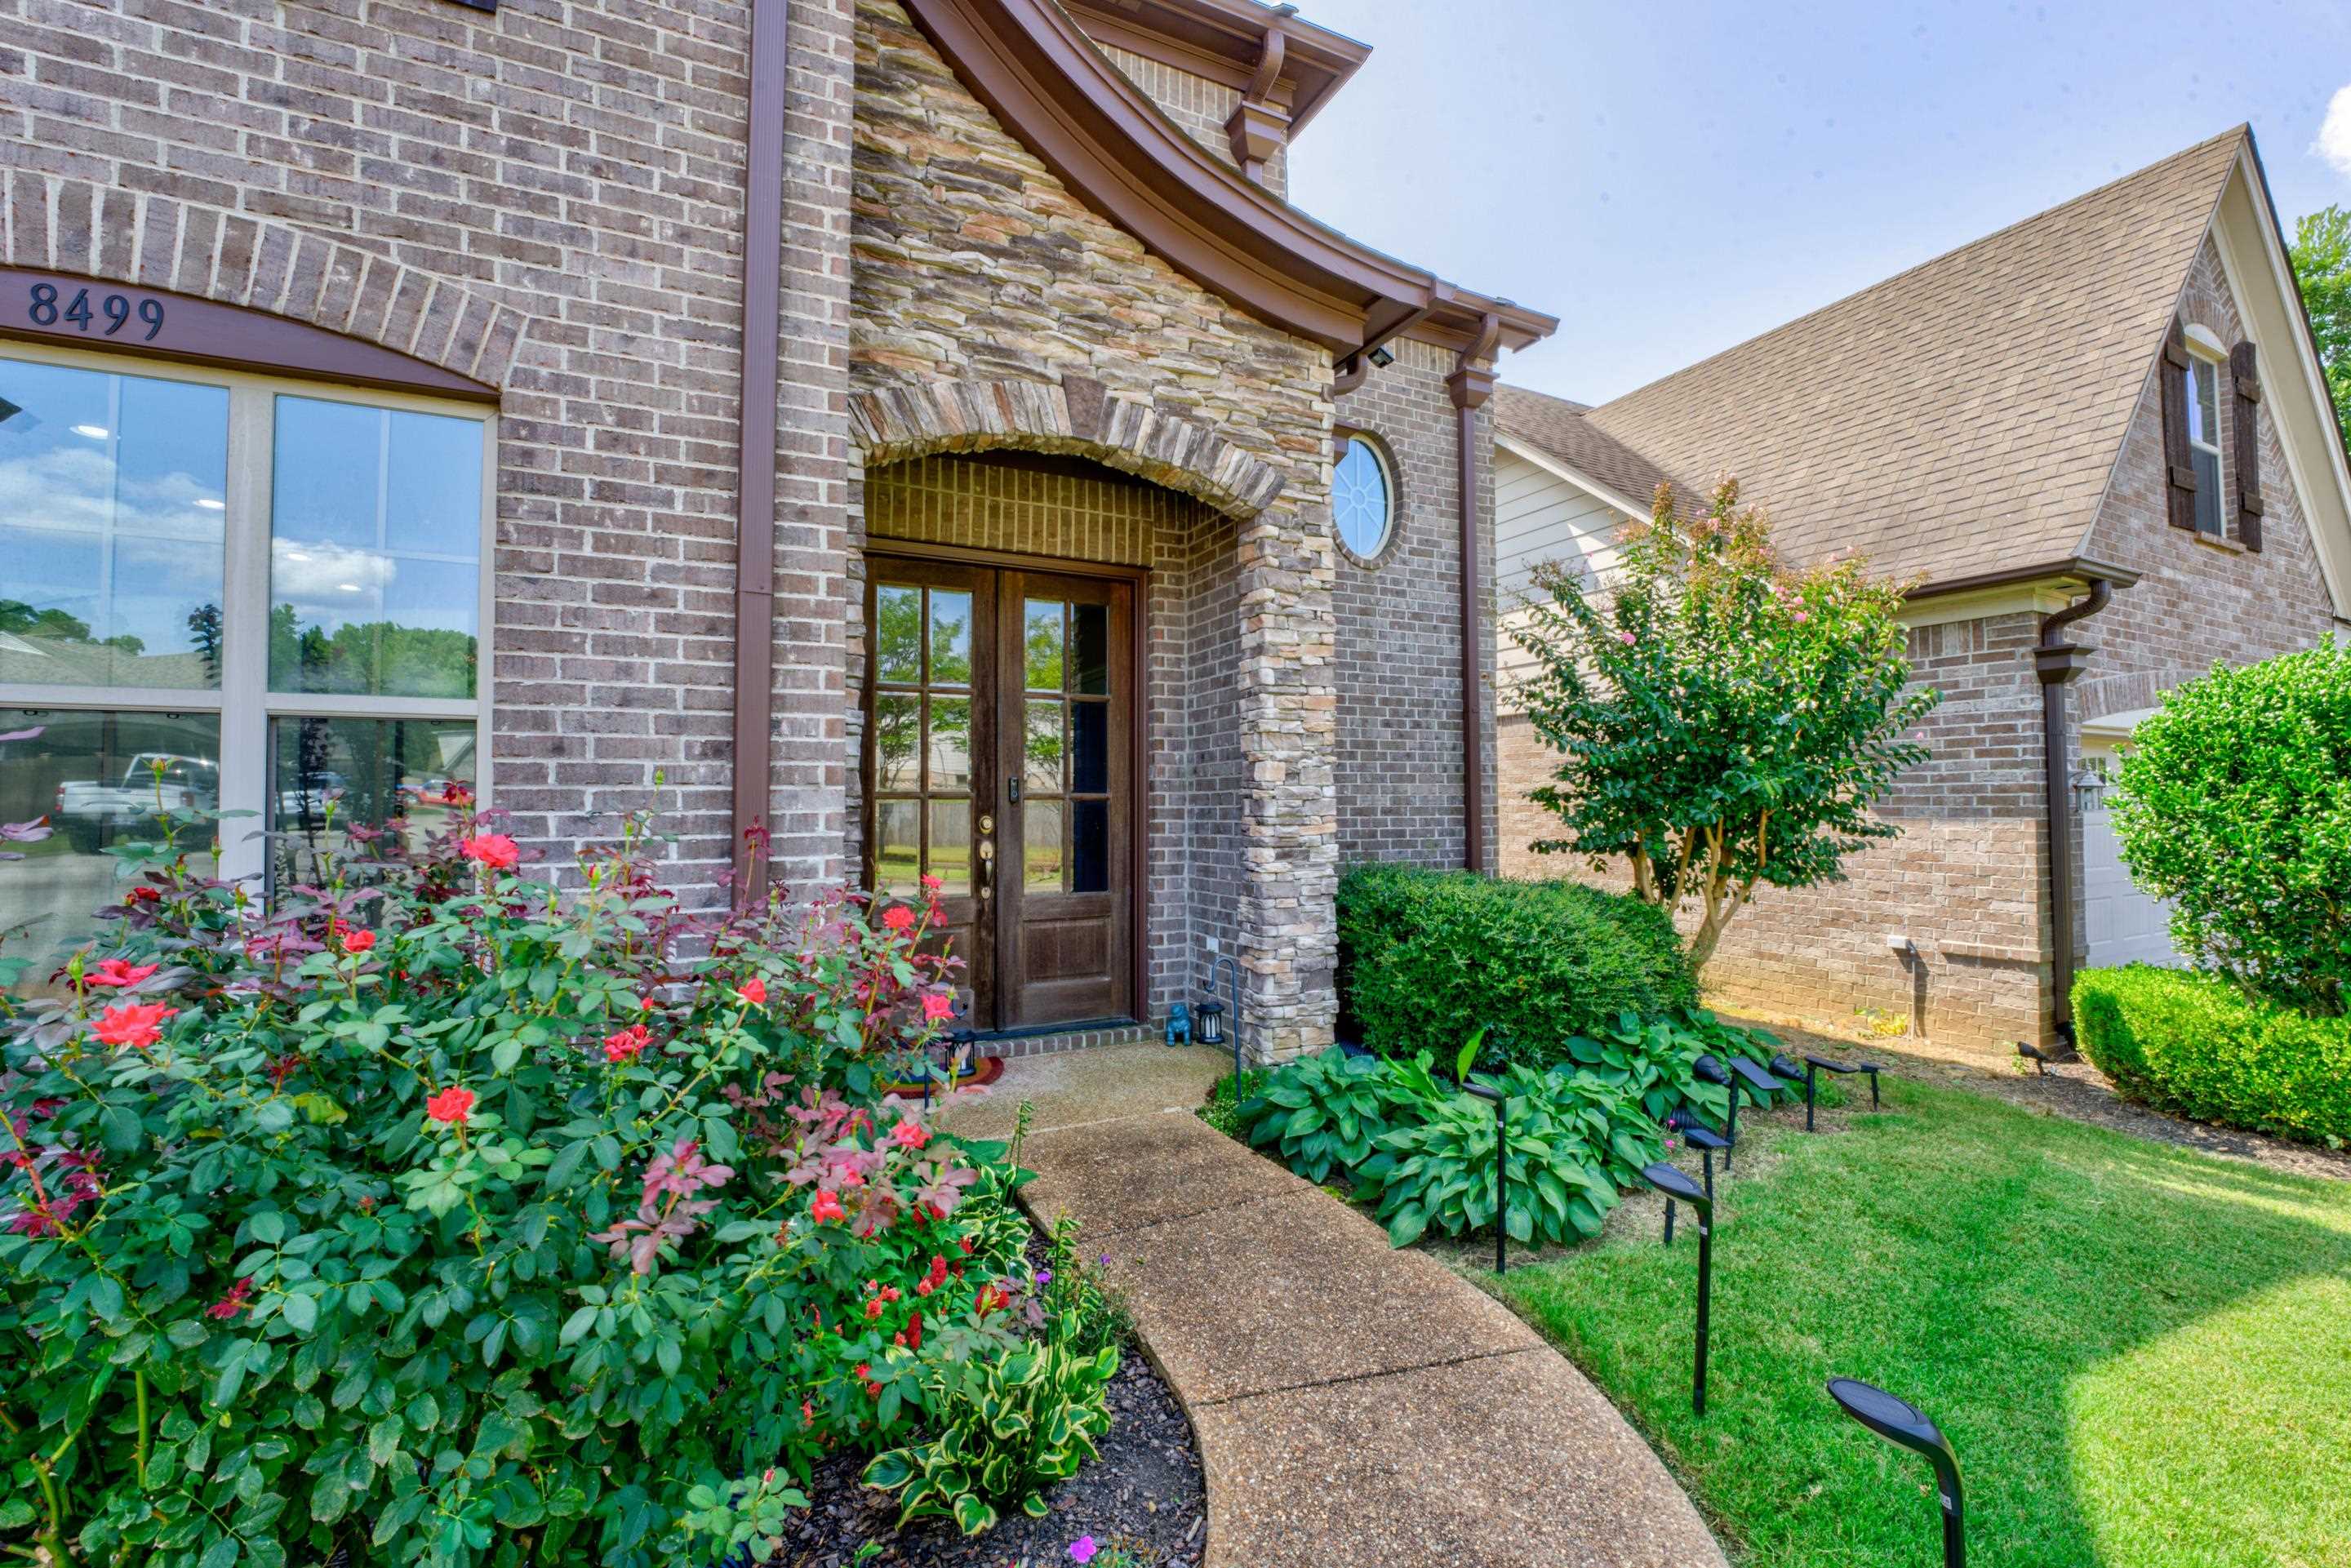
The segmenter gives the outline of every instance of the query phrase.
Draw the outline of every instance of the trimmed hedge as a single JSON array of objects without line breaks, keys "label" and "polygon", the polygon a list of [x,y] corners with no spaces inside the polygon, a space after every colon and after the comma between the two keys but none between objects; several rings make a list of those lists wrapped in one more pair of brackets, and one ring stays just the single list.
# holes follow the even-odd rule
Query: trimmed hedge
[{"label": "trimmed hedge", "polygon": [[2351,1140],[2351,1018],[2313,1016],[2276,1004],[2251,1000],[2231,982],[2211,974],[2135,965],[2085,972],[2075,978],[2073,996],[2076,1037],[2087,1056],[2130,1098],[2200,1119],[2338,1147]]},{"label": "trimmed hedge", "polygon": [[1491,1024],[1495,1032],[1484,1059],[1545,1064],[1563,1059],[1568,1037],[1610,1025],[1625,1011],[1646,1018],[1697,1006],[1698,992],[1679,937],[1665,913],[1635,898],[1569,882],[1522,883],[1393,864],[1351,868],[1341,881],[1337,904],[1342,1028],[1381,1054],[1407,1055],[1425,1049],[1447,1061],[1477,1027]]}]

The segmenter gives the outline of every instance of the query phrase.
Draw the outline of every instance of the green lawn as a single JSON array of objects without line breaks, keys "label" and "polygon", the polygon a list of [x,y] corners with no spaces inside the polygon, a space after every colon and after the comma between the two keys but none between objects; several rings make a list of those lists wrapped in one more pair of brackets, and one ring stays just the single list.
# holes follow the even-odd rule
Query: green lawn
[{"label": "green lawn", "polygon": [[1958,1448],[1967,1490],[1970,1562],[2008,1568],[2317,1568],[2351,1563],[2351,1186],[2276,1174],[2030,1113],[1960,1090],[1888,1080],[1886,1114],[1857,1114],[1841,1134],[1756,1125],[1770,1168],[1721,1185],[1708,1416],[1690,1416],[1688,1385],[1696,1248],[1686,1231],[1667,1251],[1646,1226],[1507,1278],[1501,1288],[1643,1427],[1715,1522],[1737,1563],[1779,1565],[1924,1565],[1941,1562],[1927,1467],[1845,1420],[1822,1390],[1830,1375],[1856,1375],[1913,1400],[1940,1423]]}]

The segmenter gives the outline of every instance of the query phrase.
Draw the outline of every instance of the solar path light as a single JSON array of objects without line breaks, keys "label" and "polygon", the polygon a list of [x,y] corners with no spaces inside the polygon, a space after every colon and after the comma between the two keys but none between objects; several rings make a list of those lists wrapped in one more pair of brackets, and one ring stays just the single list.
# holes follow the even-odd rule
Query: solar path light
[{"label": "solar path light", "polygon": [[1468,1094],[1491,1103],[1494,1108],[1496,1147],[1494,1181],[1496,1239],[1496,1270],[1499,1275],[1506,1272],[1507,1212],[1506,1135],[1506,1100],[1499,1090],[1467,1081],[1466,1076],[1461,1085]]},{"label": "solar path light", "polygon": [[1695,1210],[1699,1240],[1695,1353],[1692,1402],[1695,1416],[1705,1415],[1705,1388],[1708,1339],[1711,1263],[1711,1198],[1700,1186],[1685,1173],[1670,1164],[1660,1162],[1649,1165],[1641,1172],[1645,1179],[1667,1197],[1669,1227],[1676,1201],[1690,1204]]},{"label": "solar path light", "polygon": [[[1668,1117],[1686,1143],[1701,1152],[1704,1175],[1704,1193],[1710,1203],[1714,1196],[1713,1153],[1729,1148],[1729,1140],[1698,1119],[1695,1112],[1686,1108]],[[1675,1206],[1668,1198],[1664,1241],[1668,1247],[1673,1243]]]},{"label": "solar path light", "polygon": [[1773,1092],[1782,1091],[1793,1092],[1795,1084],[1782,1081],[1751,1060],[1742,1056],[1734,1059],[1730,1065],[1737,1081],[1731,1089],[1732,1122],[1729,1131],[1729,1140],[1734,1148],[1725,1150],[1725,1172],[1730,1171],[1735,1148],[1735,1114],[1741,1088],[1753,1094],[1759,1108],[1768,1106]]},{"label": "solar path light", "polygon": [[1935,1469],[1942,1516],[1945,1568],[1964,1568],[1964,1549],[1961,1487],[1955,1450],[1935,1423],[1910,1404],[1877,1387],[1852,1379],[1839,1378],[1829,1381],[1826,1390],[1848,1416],[1879,1437],[1927,1458]]},{"label": "solar path light", "polygon": [[[1804,1074],[1807,1132],[1813,1132],[1817,1074],[1821,1070],[1839,1074],[1866,1073],[1870,1082],[1873,1111],[1880,1108],[1879,1079],[1881,1064],[1870,1061],[1853,1063],[1808,1054]],[[1775,1068],[1780,1059],[1775,1058]]]}]

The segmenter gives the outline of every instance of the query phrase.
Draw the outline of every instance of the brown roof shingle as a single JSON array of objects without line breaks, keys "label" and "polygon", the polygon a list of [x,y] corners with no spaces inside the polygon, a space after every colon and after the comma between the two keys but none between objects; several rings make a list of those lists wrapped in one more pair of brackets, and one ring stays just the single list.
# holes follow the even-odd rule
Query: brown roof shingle
[{"label": "brown roof shingle", "polygon": [[1667,477],[1663,470],[1642,455],[1588,422],[1589,406],[1523,388],[1499,384],[1492,398],[1497,429],[1539,448],[1646,511],[1659,483]]},{"label": "brown roof shingle", "polygon": [[1813,560],[1845,546],[1860,551],[1876,574],[1941,580],[2065,559],[2082,549],[2139,394],[2248,130],[2241,126],[2085,195],[2035,215],[1590,411],[1576,422],[1677,475],[1704,480],[1729,472],[1774,517],[1776,540],[1791,560]]}]

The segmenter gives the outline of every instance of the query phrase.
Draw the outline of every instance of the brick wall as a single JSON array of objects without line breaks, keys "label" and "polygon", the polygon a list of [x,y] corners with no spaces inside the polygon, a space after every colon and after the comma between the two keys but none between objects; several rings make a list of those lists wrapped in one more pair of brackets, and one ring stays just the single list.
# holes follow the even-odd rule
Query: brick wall
[{"label": "brick wall", "polygon": [[[678,841],[670,874],[706,900],[728,852],[729,722],[748,10],[740,1],[577,0],[559,9],[511,5],[493,16],[449,4],[78,4],[0,0],[0,133],[6,162],[9,263],[134,281],[275,312],[484,374],[500,386],[494,645],[489,652],[497,801],[561,871],[579,841],[610,832],[613,813],[657,799]],[[776,590],[778,864],[797,879],[838,873],[841,810],[839,616],[844,543],[848,0],[794,0],[779,438],[785,466]]]},{"label": "brick wall", "polygon": [[[1339,422],[1374,435],[1389,453],[1398,490],[1395,525],[1387,546],[1371,561],[1360,561],[1342,549],[1334,601],[1338,619],[1340,853],[1343,861],[1406,861],[1442,868],[1464,865],[1458,453],[1455,409],[1444,380],[1455,367],[1455,354],[1416,340],[1395,343],[1395,363],[1372,370],[1361,387],[1339,401]],[[1480,647],[1489,856],[1499,841],[1492,807],[1496,766],[1492,665],[1493,570],[1492,476],[1489,460],[1479,467]],[[1489,413],[1478,414],[1479,449],[1490,453]]]},{"label": "brick wall", "polygon": [[[1227,165],[1237,165],[1225,126],[1241,101],[1240,90],[1119,47],[1103,47],[1105,56],[1191,138]],[[1265,162],[1262,183],[1273,195],[1287,199],[1287,149],[1286,145]]]},{"label": "brick wall", "polygon": [[[859,0],[851,367],[852,393],[874,396],[979,382],[1065,388],[1080,377],[1112,403],[1144,408],[1269,464],[1282,476],[1279,495],[1235,523],[1213,570],[1229,578],[1232,675],[1230,800],[1214,808],[1233,829],[1231,916],[1203,913],[1239,945],[1257,1050],[1281,1055],[1328,1042],[1334,1009],[1332,894],[1335,884],[1333,549],[1329,520],[1330,354],[1265,326],[1176,273],[1123,231],[1086,208],[975,100],[895,4]],[[852,627],[851,680],[859,678],[862,653]],[[1084,455],[1084,442],[1051,447]]]},{"label": "brick wall", "polygon": [[[1912,628],[1907,643],[1916,681],[1941,691],[1942,702],[1919,729],[1933,757],[1898,780],[1880,803],[1879,815],[1901,828],[1903,836],[1848,859],[1844,883],[1799,892],[1763,887],[1732,922],[1704,977],[1710,995],[1731,1007],[1850,1027],[1861,1008],[1908,1019],[1915,1032],[1939,1043],[1994,1050],[2020,1037],[2039,1040],[2047,983],[2039,688],[2030,653],[2038,637],[2038,616],[2022,612]],[[1504,745],[1509,780],[1504,875],[1576,876],[1621,891],[1630,881],[1618,866],[1593,873],[1563,855],[1533,855],[1528,843],[1561,833],[1559,819],[1523,799],[1557,764],[1522,717],[1506,720]],[[1915,955],[1888,948],[1889,934],[1911,939]]]}]

